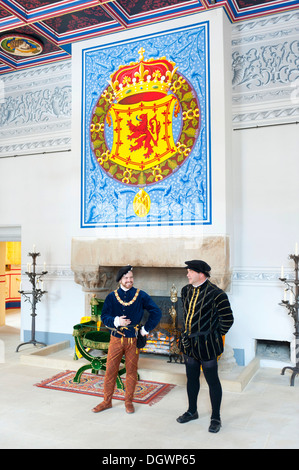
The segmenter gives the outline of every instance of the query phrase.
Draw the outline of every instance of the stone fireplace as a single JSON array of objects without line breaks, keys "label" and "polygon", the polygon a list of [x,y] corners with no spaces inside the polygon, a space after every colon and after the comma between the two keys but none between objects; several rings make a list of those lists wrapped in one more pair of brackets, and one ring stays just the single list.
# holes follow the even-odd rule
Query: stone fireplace
[{"label": "stone fireplace", "polygon": [[75,277],[75,282],[81,285],[86,294],[100,294],[105,297],[116,286],[115,277],[119,267],[130,264],[134,267],[134,275],[136,284],[142,289],[146,290],[150,295],[168,295],[173,283],[179,289],[186,284],[185,261],[193,259],[204,259],[212,268],[211,275],[212,281],[225,290],[229,287],[231,275],[229,265],[230,254],[229,249],[229,238],[224,236],[206,236],[208,237],[192,238],[185,237],[175,238],[111,238],[107,239],[86,237],[72,239],[71,267]]}]

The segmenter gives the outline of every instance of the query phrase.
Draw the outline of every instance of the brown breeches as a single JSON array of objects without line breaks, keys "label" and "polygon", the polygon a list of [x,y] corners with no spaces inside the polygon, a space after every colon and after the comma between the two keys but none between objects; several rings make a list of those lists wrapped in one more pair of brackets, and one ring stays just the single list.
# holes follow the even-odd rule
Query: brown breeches
[{"label": "brown breeches", "polygon": [[111,335],[111,337],[108,352],[106,370],[104,382],[104,401],[110,404],[114,391],[116,382],[116,378],[119,371],[119,368],[122,357],[125,356],[126,377],[125,394],[125,403],[132,403],[134,393],[138,377],[137,373],[139,354],[139,350],[136,346],[136,338],[117,338]]}]

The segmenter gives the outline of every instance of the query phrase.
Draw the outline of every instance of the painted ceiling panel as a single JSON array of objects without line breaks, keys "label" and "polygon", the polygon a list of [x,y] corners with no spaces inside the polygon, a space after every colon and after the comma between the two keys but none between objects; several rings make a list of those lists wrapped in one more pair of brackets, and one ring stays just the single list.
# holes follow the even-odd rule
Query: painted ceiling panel
[{"label": "painted ceiling panel", "polygon": [[129,0],[131,1],[123,0],[118,0],[118,5],[122,7],[129,16],[137,15],[141,13],[145,13],[150,12],[172,6],[182,5],[185,3],[190,3],[190,0],[145,0],[142,2],[138,0]]}]

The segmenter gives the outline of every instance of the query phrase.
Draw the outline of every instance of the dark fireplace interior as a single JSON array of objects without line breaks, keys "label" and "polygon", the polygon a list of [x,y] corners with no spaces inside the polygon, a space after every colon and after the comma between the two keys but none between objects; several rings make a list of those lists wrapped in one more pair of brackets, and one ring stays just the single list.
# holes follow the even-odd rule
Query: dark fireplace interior
[{"label": "dark fireplace interior", "polygon": [[[176,330],[181,331],[183,323],[182,320],[183,316],[183,312],[181,300],[179,297],[176,303],[171,303],[170,297],[156,296],[152,296],[153,301],[159,306],[162,312],[162,317],[160,322],[156,329],[151,332],[148,337],[146,347],[142,349],[142,353],[149,353],[154,354],[169,355],[170,347],[176,339]],[[170,314],[170,312],[172,305],[175,309],[176,313],[175,317]],[[145,310],[142,322],[144,324],[148,316],[148,314]]]},{"label": "dark fireplace interior", "polygon": [[276,341],[272,340],[256,339],[256,356],[267,359],[282,361],[290,361],[290,343],[285,341]]}]

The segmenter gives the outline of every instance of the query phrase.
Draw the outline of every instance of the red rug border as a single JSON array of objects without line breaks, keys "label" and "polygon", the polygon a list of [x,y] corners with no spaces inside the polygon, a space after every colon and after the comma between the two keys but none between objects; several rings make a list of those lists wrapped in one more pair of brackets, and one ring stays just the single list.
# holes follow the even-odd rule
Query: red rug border
[{"label": "red rug border", "polygon": [[[133,399],[133,402],[140,404],[147,404],[150,406],[157,403],[174,388],[176,387],[176,385],[157,381],[143,380],[138,380],[138,382],[146,382],[148,383],[162,385],[163,387],[155,392],[150,398],[145,401],[141,401],[137,399]],[[61,378],[65,375],[71,373],[75,375],[77,371],[70,370],[66,370],[55,375],[38,383],[34,384],[34,386],[51,390],[55,390],[64,392],[68,392],[85,395],[96,396],[102,398],[98,393],[94,393],[90,392],[74,390],[66,390],[58,387],[52,386],[47,386],[47,383]],[[113,396],[113,400],[124,401],[124,397]],[[83,372],[82,376],[83,375],[88,375],[93,376],[96,375],[89,372]],[[102,379],[105,375],[101,375]]]}]

